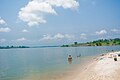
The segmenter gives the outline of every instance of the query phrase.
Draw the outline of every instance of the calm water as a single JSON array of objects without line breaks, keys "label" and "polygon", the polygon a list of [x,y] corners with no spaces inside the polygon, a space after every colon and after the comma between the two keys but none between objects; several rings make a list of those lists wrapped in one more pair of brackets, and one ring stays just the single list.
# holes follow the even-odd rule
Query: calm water
[{"label": "calm water", "polygon": [[[41,78],[46,75],[46,77],[50,76],[54,76],[54,75],[59,73],[60,74],[72,69],[77,65],[81,65],[87,61],[92,56],[100,55],[102,53],[108,52],[112,50],[117,51],[119,51],[120,50],[120,46],[113,46],[107,47],[109,46],[106,46],[102,47],[75,47],[63,48],[59,47],[55,48],[36,48],[18,49],[0,49],[0,80],[25,80],[26,77],[32,77],[38,75],[39,75],[39,79],[41,76]],[[71,64],[68,62],[67,58],[69,54],[71,54],[73,58],[73,60]],[[81,54],[81,57],[78,59],[76,56],[78,55]],[[53,80],[49,78],[48,80]],[[30,80],[32,80],[31,78]],[[42,78],[41,80],[43,80]]]}]

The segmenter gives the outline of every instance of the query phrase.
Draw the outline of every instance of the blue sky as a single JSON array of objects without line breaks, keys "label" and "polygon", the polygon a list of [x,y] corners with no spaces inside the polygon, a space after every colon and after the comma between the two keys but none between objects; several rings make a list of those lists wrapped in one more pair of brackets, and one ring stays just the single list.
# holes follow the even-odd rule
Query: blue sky
[{"label": "blue sky", "polygon": [[28,45],[32,46],[39,45],[59,45],[72,43],[76,41],[79,42],[84,42],[91,41],[103,38],[120,38],[120,0],[1,0],[0,3],[0,45]]}]

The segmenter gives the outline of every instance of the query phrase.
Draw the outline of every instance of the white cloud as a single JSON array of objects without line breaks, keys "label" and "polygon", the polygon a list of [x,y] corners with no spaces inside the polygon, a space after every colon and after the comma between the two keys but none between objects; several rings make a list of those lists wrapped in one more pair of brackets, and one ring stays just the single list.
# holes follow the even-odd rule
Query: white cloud
[{"label": "white cloud", "polygon": [[18,42],[26,41],[27,39],[23,37],[16,40]]},{"label": "white cloud", "polygon": [[111,29],[111,31],[116,33],[120,32],[120,30],[116,29]]},{"label": "white cloud", "polygon": [[83,34],[80,34],[80,39],[87,39],[87,35],[85,33],[81,33]]},{"label": "white cloud", "polygon": [[54,35],[53,39],[63,39],[65,36],[63,34],[57,33],[58,34]]},{"label": "white cloud", "polygon": [[53,6],[62,7],[66,9],[68,8],[73,9],[78,9],[76,8],[80,5],[79,4],[76,0],[46,0],[46,2],[47,2],[51,5]]},{"label": "white cloud", "polygon": [[74,39],[74,35],[66,34],[57,33],[57,34],[53,36],[52,36],[48,34],[42,36],[44,37],[39,40],[55,40],[68,39]]},{"label": "white cloud", "polygon": [[24,29],[21,31],[24,32],[25,33],[26,32],[30,32],[28,30]]},{"label": "white cloud", "polygon": [[0,28],[0,32],[10,32],[11,30],[11,29],[7,27],[5,28]]},{"label": "white cloud", "polygon": [[70,39],[74,39],[76,37],[74,35],[68,34],[63,35],[66,37],[64,38]]},{"label": "white cloud", "polygon": [[78,9],[76,8],[80,5],[79,4],[76,0],[33,0],[29,2],[28,3],[25,7],[21,8],[21,10],[19,12],[19,17],[22,21],[27,22],[28,25],[30,26],[39,25],[41,23],[46,23],[46,20],[44,19],[46,14],[52,14],[56,15],[57,13],[54,8],[57,7],[63,7],[65,9],[69,9],[67,8],[74,9]]},{"label": "white cloud", "polygon": [[0,43],[2,43],[6,41],[6,39],[0,39]]},{"label": "white cloud", "polygon": [[103,35],[107,33],[107,31],[106,30],[102,30],[100,31],[96,31],[95,34],[98,35]]},{"label": "white cloud", "polygon": [[6,23],[0,16],[0,24],[6,24]]},{"label": "white cloud", "polygon": [[111,29],[112,32],[117,32],[119,30],[115,29]]},{"label": "white cloud", "polygon": [[43,38],[39,40],[52,40],[52,39],[51,35],[47,34],[42,36],[44,37]]}]

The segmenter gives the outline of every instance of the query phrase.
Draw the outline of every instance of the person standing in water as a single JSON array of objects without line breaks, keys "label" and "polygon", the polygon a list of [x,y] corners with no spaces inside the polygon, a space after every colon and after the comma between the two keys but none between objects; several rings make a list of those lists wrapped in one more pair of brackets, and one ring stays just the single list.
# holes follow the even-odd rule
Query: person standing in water
[{"label": "person standing in water", "polygon": [[72,62],[72,56],[70,55],[69,54],[68,59],[69,64],[73,63]]}]

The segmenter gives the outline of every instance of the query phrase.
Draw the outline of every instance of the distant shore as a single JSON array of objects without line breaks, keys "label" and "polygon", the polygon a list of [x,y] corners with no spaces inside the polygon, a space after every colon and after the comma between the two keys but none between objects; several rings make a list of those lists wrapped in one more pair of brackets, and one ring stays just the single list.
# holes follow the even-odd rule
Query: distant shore
[{"label": "distant shore", "polygon": [[0,49],[8,49],[21,48],[41,48],[54,47],[61,47],[59,46],[0,46]]},{"label": "distant shore", "polygon": [[88,42],[82,43],[74,42],[74,44],[67,44],[60,46],[63,47],[72,47],[85,46],[113,46],[120,45],[120,38],[116,38],[112,39],[102,39]]},{"label": "distant shore", "polygon": [[0,49],[7,49],[20,48],[31,48],[28,46],[0,46]]}]

